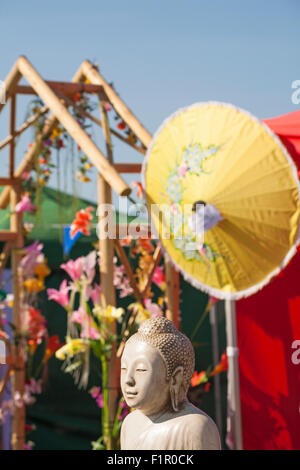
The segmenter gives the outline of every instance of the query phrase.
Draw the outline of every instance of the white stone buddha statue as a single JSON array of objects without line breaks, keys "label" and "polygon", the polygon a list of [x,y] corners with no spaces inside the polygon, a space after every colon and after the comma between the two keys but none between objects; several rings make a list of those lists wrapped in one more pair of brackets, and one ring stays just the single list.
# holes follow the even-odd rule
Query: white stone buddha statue
[{"label": "white stone buddha statue", "polygon": [[124,420],[121,431],[121,450],[220,450],[219,434],[216,426],[210,417],[190,403],[187,399],[187,392],[194,369],[194,351],[190,340],[183,334],[177,330],[173,323],[165,318],[161,317],[147,320],[140,327],[137,333],[130,337],[125,346],[121,361],[121,387],[126,402],[129,407],[134,409]]}]

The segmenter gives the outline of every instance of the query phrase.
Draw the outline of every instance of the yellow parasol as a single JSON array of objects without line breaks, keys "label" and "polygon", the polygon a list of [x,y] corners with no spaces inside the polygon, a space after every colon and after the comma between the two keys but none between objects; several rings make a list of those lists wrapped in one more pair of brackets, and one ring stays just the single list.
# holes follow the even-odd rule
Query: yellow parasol
[{"label": "yellow parasol", "polygon": [[249,113],[229,104],[214,102],[203,102],[183,109],[170,116],[157,131],[149,148],[143,166],[142,177],[153,228],[160,239],[162,245],[184,277],[196,287],[218,298],[233,300],[250,295],[262,287],[285,266],[293,255],[299,239],[300,191],[296,167],[288,153],[277,137],[262,123]]}]

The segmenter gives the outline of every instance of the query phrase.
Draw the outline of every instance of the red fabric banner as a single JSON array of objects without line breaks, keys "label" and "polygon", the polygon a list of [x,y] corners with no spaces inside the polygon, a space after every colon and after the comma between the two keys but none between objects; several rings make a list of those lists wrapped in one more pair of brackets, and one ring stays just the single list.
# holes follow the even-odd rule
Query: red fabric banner
[{"label": "red fabric banner", "polygon": [[[300,358],[299,346],[295,349],[295,340],[300,341],[300,252],[298,252],[283,272],[261,291],[250,297],[236,302],[237,314],[238,337],[240,352],[240,382],[242,413],[244,449],[300,449],[300,363],[297,363]],[[279,137],[300,169],[300,110],[286,115],[264,121]]]}]

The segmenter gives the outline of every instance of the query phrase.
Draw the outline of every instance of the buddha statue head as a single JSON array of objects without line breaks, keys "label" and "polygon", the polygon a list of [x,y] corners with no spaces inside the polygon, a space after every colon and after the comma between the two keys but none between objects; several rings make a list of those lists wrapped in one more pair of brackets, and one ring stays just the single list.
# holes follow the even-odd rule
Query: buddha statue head
[{"label": "buddha statue head", "polygon": [[130,337],[125,346],[121,361],[121,386],[123,394],[128,406],[139,410],[149,416],[166,410],[176,412],[180,410],[181,406],[186,400],[187,393],[194,368],[194,351],[191,342],[185,335],[178,331],[172,322],[163,317],[149,319],[141,325],[137,333]]}]

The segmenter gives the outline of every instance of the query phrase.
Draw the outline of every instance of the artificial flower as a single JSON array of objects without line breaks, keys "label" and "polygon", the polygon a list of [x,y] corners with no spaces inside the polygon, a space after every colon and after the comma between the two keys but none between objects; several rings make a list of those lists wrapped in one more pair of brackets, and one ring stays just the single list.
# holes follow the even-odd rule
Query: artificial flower
[{"label": "artificial flower", "polygon": [[55,354],[56,358],[61,360],[65,360],[67,356],[72,357],[76,354],[85,352],[88,348],[89,347],[88,345],[83,339],[79,338],[74,339],[68,338],[67,339],[67,343],[59,349],[57,350]]},{"label": "artificial flower", "polygon": [[63,280],[58,290],[52,288],[48,288],[47,291],[48,296],[49,300],[53,300],[60,304],[61,306],[66,307],[68,306],[69,302],[69,292],[71,288],[67,285],[67,280]]},{"label": "artificial flower", "polygon": [[43,262],[35,267],[34,272],[38,277],[39,280],[43,281],[51,272],[50,270],[46,264],[46,262]]},{"label": "artificial flower", "polygon": [[83,273],[83,257],[80,257],[75,260],[70,259],[67,263],[63,263],[60,267],[66,271],[73,281],[75,281],[80,278]]},{"label": "artificial flower", "polygon": [[122,121],[117,124],[117,128],[120,130],[122,130],[126,129],[127,126],[125,122],[123,121]]},{"label": "artificial flower", "polygon": [[49,336],[47,343],[45,352],[43,360],[44,363],[48,361],[50,357],[54,356],[53,355],[62,345],[59,340],[59,339],[58,335],[54,335],[50,337]]},{"label": "artificial flower", "polygon": [[161,290],[165,290],[166,286],[166,280],[165,275],[163,271],[163,267],[161,266],[157,266],[153,274],[152,280]]},{"label": "artificial flower", "polygon": [[43,338],[45,338],[47,334],[46,323],[46,319],[41,314],[40,310],[36,309],[32,307],[27,307],[23,313],[22,322],[22,328],[26,333],[30,339],[36,342],[36,344],[40,344]]},{"label": "artificial flower", "polygon": [[130,186],[132,187],[130,188],[136,188],[136,194],[139,199],[142,199],[143,197],[143,187],[141,183],[136,181],[133,181]]},{"label": "artificial flower", "polygon": [[32,293],[36,293],[39,292],[45,288],[44,283],[42,280],[35,278],[29,278],[24,281],[24,285],[28,292]]},{"label": "artificial flower", "polygon": [[221,359],[219,363],[210,374],[210,376],[213,376],[218,374],[224,371],[228,370],[228,360],[226,352],[224,352],[221,357]]},{"label": "artificial flower", "polygon": [[21,200],[16,204],[15,208],[15,212],[18,213],[28,212],[32,212],[36,210],[36,206],[34,206],[31,202],[28,191],[21,197]]},{"label": "artificial flower", "polygon": [[163,315],[161,308],[157,304],[152,302],[151,299],[145,299],[144,302],[146,308],[149,313],[150,311],[151,317],[151,318],[160,317]]},{"label": "artificial flower", "polygon": [[124,313],[124,309],[122,308],[117,308],[113,306],[109,305],[105,308],[106,307],[96,306],[93,310],[93,312],[98,318],[103,319],[109,323],[113,323],[115,320],[120,321],[122,316]]},{"label": "artificial flower", "polygon": [[93,207],[87,207],[86,209],[82,209],[76,213],[76,216],[74,220],[71,225],[71,229],[70,234],[72,239],[79,231],[83,234],[86,235],[90,235],[90,231],[89,231],[92,224],[92,219],[93,217],[91,213],[94,209]]},{"label": "artificial flower", "polygon": [[99,408],[103,408],[104,404],[103,395],[101,392],[101,387],[92,387],[89,392],[90,394],[95,400]]},{"label": "artificial flower", "polygon": [[95,340],[99,339],[101,335],[100,334],[97,328],[97,325],[87,313],[83,307],[79,307],[79,309],[73,312],[71,316],[71,321],[77,323],[81,326],[81,332],[80,334],[81,338],[89,338]]},{"label": "artificial flower", "polygon": [[206,383],[208,381],[208,377],[207,376],[206,371],[202,371],[199,373],[195,371],[191,379],[191,386],[195,387],[196,386],[202,383]]}]

